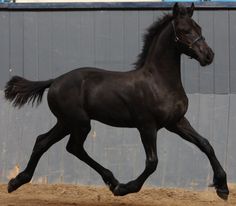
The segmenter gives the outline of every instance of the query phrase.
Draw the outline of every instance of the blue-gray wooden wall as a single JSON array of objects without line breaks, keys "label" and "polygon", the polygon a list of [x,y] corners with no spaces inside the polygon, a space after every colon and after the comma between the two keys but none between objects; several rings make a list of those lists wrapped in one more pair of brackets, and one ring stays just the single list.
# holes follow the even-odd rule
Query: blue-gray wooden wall
[{"label": "blue-gray wooden wall", "polygon": [[[132,64],[135,60],[142,47],[142,37],[145,30],[150,24],[168,11],[145,10],[107,11],[93,10],[95,11],[0,11],[0,85],[1,89],[0,98],[0,182],[6,182],[8,173],[17,165],[23,169],[28,160],[37,135],[47,132],[53,125],[55,121],[47,106],[45,98],[43,104],[36,108],[26,106],[20,110],[14,109],[3,99],[3,89],[6,82],[12,75],[20,75],[33,80],[42,80],[52,78],[71,70],[83,66],[93,66],[122,71],[132,70]],[[210,140],[220,161],[228,173],[229,182],[236,182],[236,57],[236,10],[199,10],[194,13],[194,19],[202,26],[204,36],[215,53],[214,62],[209,66],[203,68],[194,60],[190,60],[184,55],[182,59],[182,79],[190,100],[190,104],[187,116],[194,127],[204,136]],[[189,187],[204,187],[211,182],[212,174],[209,163],[204,154],[187,142],[163,129],[158,134],[158,147],[159,163],[157,171],[148,179],[148,184],[160,186]],[[145,156],[139,136],[135,129],[125,129],[108,127],[97,122],[92,122],[92,131],[87,138],[86,145],[87,151],[99,162],[113,171],[116,177],[121,181],[126,182],[138,176],[144,168],[145,162]],[[66,138],[59,143],[53,146],[41,159],[34,176],[35,182],[45,179],[49,182],[83,183],[90,184],[102,184],[101,178],[89,167],[66,152],[65,146],[68,139]]]}]

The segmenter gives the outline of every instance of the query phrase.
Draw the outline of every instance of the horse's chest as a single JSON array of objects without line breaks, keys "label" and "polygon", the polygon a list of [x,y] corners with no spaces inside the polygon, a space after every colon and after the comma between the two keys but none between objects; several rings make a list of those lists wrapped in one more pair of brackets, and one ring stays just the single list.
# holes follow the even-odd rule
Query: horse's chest
[{"label": "horse's chest", "polygon": [[166,123],[169,123],[177,121],[182,117],[184,116],[187,111],[188,105],[188,101],[187,97],[184,96],[180,98],[167,98],[165,101],[164,99],[161,105],[160,104],[159,110],[157,114],[157,118],[160,118],[160,120]]}]

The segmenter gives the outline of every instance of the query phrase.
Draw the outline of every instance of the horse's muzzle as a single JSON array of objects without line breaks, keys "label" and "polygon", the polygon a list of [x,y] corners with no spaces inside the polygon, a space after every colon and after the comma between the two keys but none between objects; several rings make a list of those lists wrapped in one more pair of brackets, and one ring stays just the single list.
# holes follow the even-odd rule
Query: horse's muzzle
[{"label": "horse's muzzle", "polygon": [[202,53],[202,54],[199,61],[201,66],[206,66],[212,63],[212,62],[214,58],[214,53],[210,47],[209,49],[208,49],[203,52]]}]

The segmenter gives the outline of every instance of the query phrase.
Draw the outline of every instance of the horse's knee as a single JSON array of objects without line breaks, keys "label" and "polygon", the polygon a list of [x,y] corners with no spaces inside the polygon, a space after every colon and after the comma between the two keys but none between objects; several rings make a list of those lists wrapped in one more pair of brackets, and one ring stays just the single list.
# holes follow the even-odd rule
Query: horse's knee
[{"label": "horse's knee", "polygon": [[89,125],[87,126],[82,128],[77,131],[77,130],[74,131],[76,132],[72,134],[67,144],[66,149],[68,152],[74,155],[80,159],[81,160],[83,160],[85,156],[86,158],[86,153],[83,146],[87,136],[91,129],[91,126]]},{"label": "horse's knee", "polygon": [[80,146],[75,147],[74,148],[72,143],[71,145],[69,141],[66,147],[67,152],[68,152],[73,155],[74,155],[78,158],[83,161],[85,159],[86,155],[85,151],[84,151],[83,147],[78,147]]},{"label": "horse's knee", "polygon": [[158,163],[158,158],[157,157],[153,157],[148,159],[147,158],[146,165],[146,166],[150,172],[151,173],[155,171],[157,167]]}]

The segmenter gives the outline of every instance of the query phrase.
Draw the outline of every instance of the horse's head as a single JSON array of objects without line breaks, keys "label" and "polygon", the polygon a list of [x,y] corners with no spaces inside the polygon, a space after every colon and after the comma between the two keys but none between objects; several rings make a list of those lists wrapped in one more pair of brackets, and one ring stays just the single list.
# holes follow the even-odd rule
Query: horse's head
[{"label": "horse's head", "polygon": [[180,52],[185,54],[197,60],[202,65],[200,66],[205,66],[213,62],[214,54],[212,50],[208,45],[202,35],[201,27],[192,19],[192,17],[194,10],[194,6],[193,2],[190,8],[183,7],[178,5],[176,2],[173,8],[173,19],[172,24],[174,32],[176,44]]}]

